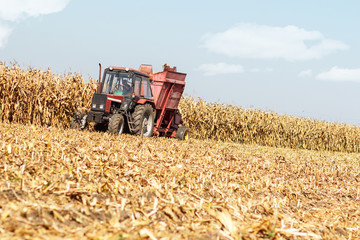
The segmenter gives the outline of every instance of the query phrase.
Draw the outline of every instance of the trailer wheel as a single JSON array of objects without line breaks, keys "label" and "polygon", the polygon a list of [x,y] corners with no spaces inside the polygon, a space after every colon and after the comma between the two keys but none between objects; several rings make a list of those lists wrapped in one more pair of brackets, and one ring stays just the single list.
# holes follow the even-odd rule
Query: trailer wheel
[{"label": "trailer wheel", "polygon": [[177,131],[176,135],[176,139],[177,137],[178,139],[186,141],[189,140],[190,136],[190,132],[188,127],[184,126],[180,126]]},{"label": "trailer wheel", "polygon": [[108,128],[108,132],[111,134],[119,134],[119,135],[123,133],[124,127],[124,118],[122,114],[114,114],[109,120]]},{"label": "trailer wheel", "polygon": [[146,104],[144,105],[137,105],[135,108],[134,112],[132,113],[133,125],[134,127],[133,134],[137,135],[141,135],[145,137],[150,137],[153,135],[154,123],[154,111],[151,105],[150,104]]},{"label": "trailer wheel", "polygon": [[82,110],[76,110],[71,117],[70,124],[70,128],[73,129],[84,130],[87,126],[87,122],[86,120],[87,116],[86,111]]}]

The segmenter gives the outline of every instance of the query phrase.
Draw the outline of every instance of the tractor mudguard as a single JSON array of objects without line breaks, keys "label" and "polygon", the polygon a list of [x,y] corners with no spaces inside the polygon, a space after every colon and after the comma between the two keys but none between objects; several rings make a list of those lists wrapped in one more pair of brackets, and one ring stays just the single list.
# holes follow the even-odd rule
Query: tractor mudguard
[{"label": "tractor mudguard", "polygon": [[139,104],[144,104],[149,100],[145,99],[140,99],[136,102]]}]

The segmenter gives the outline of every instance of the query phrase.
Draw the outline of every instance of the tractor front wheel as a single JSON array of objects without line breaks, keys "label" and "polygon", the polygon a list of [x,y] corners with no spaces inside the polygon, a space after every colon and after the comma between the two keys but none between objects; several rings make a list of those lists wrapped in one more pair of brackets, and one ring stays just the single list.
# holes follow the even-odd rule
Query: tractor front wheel
[{"label": "tractor front wheel", "polygon": [[71,117],[70,123],[70,127],[71,129],[75,129],[84,130],[86,128],[87,124],[86,119],[87,119],[87,115],[86,111],[82,110],[76,110]]},{"label": "tractor front wheel", "polygon": [[108,128],[108,132],[111,134],[119,134],[119,135],[123,133],[124,127],[124,118],[122,114],[116,114],[112,115],[109,121]]},{"label": "tractor front wheel", "polygon": [[134,111],[132,114],[133,123],[134,127],[133,134],[138,135],[140,135],[146,137],[150,137],[153,135],[154,123],[154,111],[151,105],[149,104],[145,104],[143,105],[138,105],[136,106]]},{"label": "tractor front wheel", "polygon": [[180,126],[177,131],[176,135],[176,139],[177,137],[178,139],[187,141],[189,139],[190,135],[190,131],[188,127],[184,126]]}]

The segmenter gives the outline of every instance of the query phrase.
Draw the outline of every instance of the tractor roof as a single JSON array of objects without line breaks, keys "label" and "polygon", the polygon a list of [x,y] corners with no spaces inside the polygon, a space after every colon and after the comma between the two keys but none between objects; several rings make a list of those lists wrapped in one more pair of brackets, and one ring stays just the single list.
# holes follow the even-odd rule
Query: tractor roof
[{"label": "tractor roof", "polygon": [[108,66],[108,69],[112,68],[112,70],[119,70],[130,71],[135,72],[139,74],[144,76],[149,77],[146,73],[140,71],[132,68],[118,67],[114,66],[110,66],[109,68]]}]

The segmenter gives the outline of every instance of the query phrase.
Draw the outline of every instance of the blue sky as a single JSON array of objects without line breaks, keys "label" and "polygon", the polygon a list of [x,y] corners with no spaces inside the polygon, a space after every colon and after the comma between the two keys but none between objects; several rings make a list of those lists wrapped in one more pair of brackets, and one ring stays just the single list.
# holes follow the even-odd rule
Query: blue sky
[{"label": "blue sky", "polygon": [[170,1],[124,1],[46,0],[0,0],[0,61],[17,61],[21,66],[41,68],[45,70],[49,67],[56,73],[77,72],[83,74],[86,80],[90,77],[97,78],[99,61],[104,66],[114,65],[137,68],[141,63],[152,64],[157,72],[164,63],[177,66],[179,71],[188,73],[186,94],[204,99],[208,101],[225,103],[311,118],[360,125],[360,36],[358,24],[360,20],[360,1],[303,0],[295,1],[284,0],[222,1],[191,1],[185,0],[174,3]]}]

